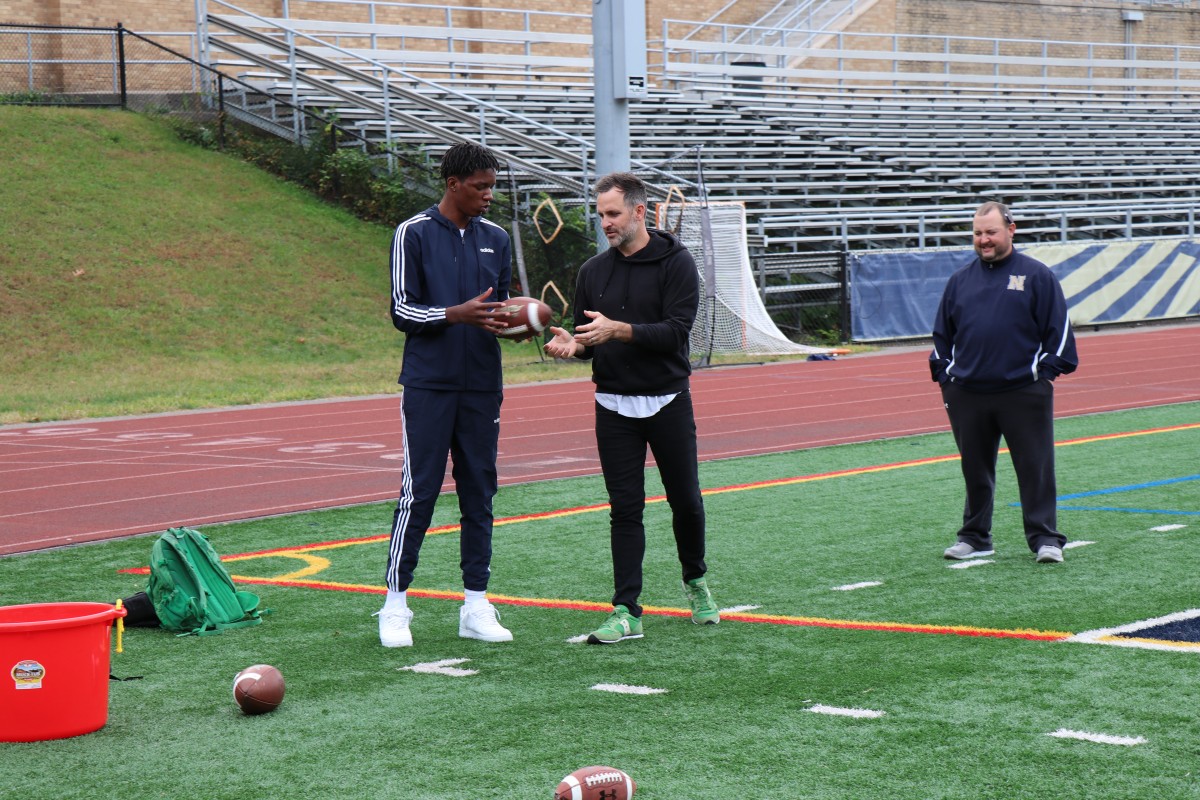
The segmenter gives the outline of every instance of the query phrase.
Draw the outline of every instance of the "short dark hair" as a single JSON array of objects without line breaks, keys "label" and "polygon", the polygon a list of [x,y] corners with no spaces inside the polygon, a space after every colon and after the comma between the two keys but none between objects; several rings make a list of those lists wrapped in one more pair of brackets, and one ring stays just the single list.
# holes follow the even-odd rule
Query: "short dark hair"
[{"label": "short dark hair", "polygon": [[443,155],[440,168],[442,180],[445,181],[452,177],[460,178],[466,178],[478,171],[490,169],[499,171],[500,163],[492,151],[487,148],[472,142],[460,142],[450,147]]},{"label": "short dark hair", "polygon": [[989,201],[982,204],[976,212],[976,216],[984,215],[994,210],[999,211],[1006,225],[1011,225],[1015,223],[1008,207],[1003,203],[996,201]]},{"label": "short dark hair", "polygon": [[645,183],[635,174],[628,172],[612,172],[598,179],[593,189],[596,195],[616,189],[622,192],[626,207],[632,209],[639,205],[647,205],[647,188]]}]

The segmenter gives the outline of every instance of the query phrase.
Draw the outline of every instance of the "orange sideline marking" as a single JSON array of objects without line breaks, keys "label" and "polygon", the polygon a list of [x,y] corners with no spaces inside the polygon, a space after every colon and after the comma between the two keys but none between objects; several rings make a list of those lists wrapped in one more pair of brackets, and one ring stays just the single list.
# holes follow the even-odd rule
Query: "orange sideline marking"
[{"label": "orange sideline marking", "polygon": [[[876,473],[959,460],[959,456],[954,454],[801,476],[702,489],[702,496],[713,496],[727,493],[779,487],[851,476]],[[297,547],[290,547],[244,553],[222,557],[222,561],[234,562],[278,554],[295,553],[308,553],[388,540],[391,534],[380,534],[372,536],[318,543]],[[608,503],[583,506],[495,519],[494,527],[541,520],[559,518],[607,510]],[[1200,423],[1188,423],[1174,426],[1113,434],[1105,434],[1057,442],[1055,446],[1060,447],[1200,428]],[[456,524],[448,524],[429,528],[426,533],[430,535],[457,532],[461,528]],[[647,497],[646,504],[666,502],[666,496]],[[1008,452],[1006,447],[999,452]]]},{"label": "orange sideline marking", "polygon": [[[722,613],[722,620],[750,623],[805,627],[819,627],[850,630],[1008,638],[1042,641],[1060,641],[1074,635],[1068,632],[1025,629],[999,629],[971,626],[918,624],[845,620],[800,616],[774,615],[743,612]],[[280,586],[384,595],[387,590],[382,586],[316,581],[301,581],[278,578],[265,578],[234,575],[233,579],[239,583]],[[489,593],[487,598],[495,604],[552,609],[606,612],[612,609],[610,604],[601,602],[537,598],[528,598]],[[410,597],[458,601],[462,596],[462,591],[431,590],[409,588],[408,593]],[[642,608],[645,615],[690,618],[691,611],[687,609],[646,605]]]},{"label": "orange sideline marking", "polygon": [[[1066,632],[1023,629],[1000,629],[966,626],[873,622],[732,612],[722,615],[722,619],[752,623],[874,631],[1012,638],[1043,641],[1060,641],[1074,635]],[[701,490],[704,496],[777,487],[894,470],[958,460],[959,455],[945,455],[907,461]],[[274,578],[231,575],[235,581],[241,583],[375,594],[386,594],[386,587],[336,582],[299,580],[312,568]],[[222,562],[233,562],[276,556],[306,559],[301,554],[389,540],[390,533],[371,536],[222,556]],[[598,602],[515,597],[488,593],[492,602],[516,606],[595,611],[608,611],[610,604]],[[608,509],[608,503],[494,519],[493,525],[498,526],[591,513]],[[1099,435],[1057,442],[1056,447],[1067,446],[1200,428],[1200,422],[1121,433]],[[461,591],[411,589],[407,592],[414,597],[453,600],[461,599]],[[690,617],[690,610],[666,607],[644,606],[644,613],[660,616]],[[461,526],[451,524],[428,528],[427,535],[456,532]],[[149,574],[149,567],[118,570],[124,574]],[[646,504],[665,502],[665,496],[647,497]]]}]

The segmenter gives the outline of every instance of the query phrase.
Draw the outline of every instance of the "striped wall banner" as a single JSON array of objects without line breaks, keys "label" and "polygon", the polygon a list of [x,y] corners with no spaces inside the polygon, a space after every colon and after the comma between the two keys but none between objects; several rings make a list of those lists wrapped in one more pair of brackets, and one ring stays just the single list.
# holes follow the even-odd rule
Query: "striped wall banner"
[{"label": "striped wall banner", "polygon": [[[1016,249],[1047,264],[1061,281],[1073,324],[1126,323],[1200,315],[1200,242],[1180,239],[1122,241],[1107,243],[1041,244],[1022,245],[1018,238]],[[944,285],[954,271],[972,262],[976,254],[970,249],[930,251],[896,251],[856,254],[850,259],[852,336],[855,342],[929,336]]]},{"label": "striped wall banner", "polygon": [[1127,241],[1105,244],[1039,245],[1022,248],[1024,252],[1050,266],[1062,284],[1073,324],[1128,322],[1175,318],[1200,314],[1200,243],[1186,240],[1157,240],[1153,241]]}]

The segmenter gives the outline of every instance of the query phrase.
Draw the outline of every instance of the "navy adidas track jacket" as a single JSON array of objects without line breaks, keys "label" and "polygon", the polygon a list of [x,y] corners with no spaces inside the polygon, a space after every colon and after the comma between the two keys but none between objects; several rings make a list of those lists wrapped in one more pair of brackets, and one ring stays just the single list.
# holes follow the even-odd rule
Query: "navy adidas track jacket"
[{"label": "navy adidas track jacket", "polygon": [[476,297],[489,287],[495,289],[486,301],[507,301],[511,280],[510,239],[505,229],[479,216],[471,219],[464,234],[434,206],[398,225],[393,238],[390,259],[391,287],[391,318],[396,328],[406,334],[403,361],[399,383],[407,387],[441,390],[500,391],[502,387],[500,348],[495,335],[477,326],[447,323],[446,309]]},{"label": "navy adidas track jacket", "polygon": [[955,272],[947,283],[934,322],[930,366],[933,379],[941,384],[950,381],[971,392],[998,392],[1018,389],[1042,379],[1049,380],[1074,371],[1079,363],[1063,290],[1050,269],[1041,262],[1014,250],[1005,258],[989,264],[976,257],[971,263]]}]

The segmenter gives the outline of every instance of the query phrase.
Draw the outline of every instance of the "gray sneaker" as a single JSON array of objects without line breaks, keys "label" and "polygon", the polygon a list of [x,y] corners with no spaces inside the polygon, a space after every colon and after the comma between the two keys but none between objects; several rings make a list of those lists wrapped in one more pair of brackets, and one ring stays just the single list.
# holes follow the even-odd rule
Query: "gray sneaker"
[{"label": "gray sneaker", "polygon": [[1036,559],[1036,563],[1059,563],[1063,562],[1063,553],[1061,548],[1050,545],[1045,545],[1038,548]]},{"label": "gray sneaker", "polygon": [[968,543],[960,541],[944,551],[944,558],[951,560],[962,560],[990,556],[995,554],[994,549],[977,549]]}]

